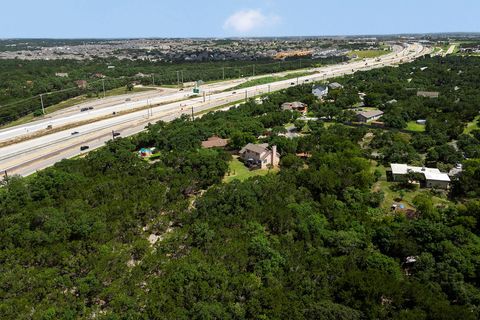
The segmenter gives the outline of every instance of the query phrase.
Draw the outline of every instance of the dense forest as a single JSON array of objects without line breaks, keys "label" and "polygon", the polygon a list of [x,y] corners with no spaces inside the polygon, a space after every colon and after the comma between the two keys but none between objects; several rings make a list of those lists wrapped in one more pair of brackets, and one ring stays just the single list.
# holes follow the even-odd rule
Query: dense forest
[{"label": "dense forest", "polygon": [[[122,87],[134,83],[149,85],[167,85],[200,80],[207,81],[244,77],[335,63],[342,61],[346,57],[332,57],[316,59],[294,59],[282,61],[267,60],[263,61],[236,61],[214,62],[183,62],[179,63],[155,62],[137,60],[99,59],[82,61],[70,60],[54,60],[50,61],[40,60],[29,61],[21,60],[0,60],[0,125],[8,123],[22,116],[36,111],[40,116],[41,112],[40,95],[43,95],[43,100],[45,107],[53,105],[70,98],[84,94],[88,96],[99,97],[105,84],[106,90]],[[86,87],[80,86],[75,82],[84,79],[87,83]],[[65,74],[60,76],[55,74]]]},{"label": "dense forest", "polygon": [[[142,134],[113,141],[83,158],[63,161],[28,178],[10,177],[0,190],[0,318],[5,319],[342,319],[478,319],[480,314],[480,163],[478,159],[479,131],[463,134],[466,122],[474,118],[473,105],[480,92],[475,71],[480,60],[459,58],[423,59],[399,68],[376,70],[337,80],[346,86],[342,92],[331,92],[330,102],[317,103],[309,85],[299,86],[266,96],[261,102],[250,101],[230,110],[209,113],[193,120],[186,117],[167,123],[151,124]],[[380,206],[385,194],[371,187],[380,179],[374,161],[385,162],[410,155],[400,160],[449,164],[463,162],[465,169],[449,195],[448,205],[437,205],[425,194],[414,198],[416,215],[395,214]],[[314,121],[300,123],[299,114],[280,110],[284,101],[301,101],[309,104],[316,115],[331,111],[330,120],[339,122],[348,105],[358,101],[358,91],[364,92],[367,103],[384,108],[387,115],[399,113],[403,117],[424,117],[428,119],[426,131],[408,134],[393,127],[372,128]],[[281,155],[280,171],[224,184],[233,152],[247,143],[258,141],[276,145]],[[411,112],[406,101],[415,100],[407,86],[441,90],[440,100],[420,99]],[[231,139],[227,149],[201,149],[201,141],[213,135]],[[155,147],[158,153],[154,161],[142,160],[135,151],[142,147]],[[288,122],[302,129],[306,133],[292,139],[281,135]],[[470,156],[450,152],[452,138]],[[382,106],[387,99],[398,99],[395,112]],[[373,134],[373,139],[365,145],[366,134]],[[406,86],[402,81],[406,76],[413,79]],[[423,74],[414,70],[428,65]],[[463,77],[448,76],[463,71]],[[309,154],[306,158],[297,157],[298,153]],[[373,157],[373,149],[382,156]]]}]

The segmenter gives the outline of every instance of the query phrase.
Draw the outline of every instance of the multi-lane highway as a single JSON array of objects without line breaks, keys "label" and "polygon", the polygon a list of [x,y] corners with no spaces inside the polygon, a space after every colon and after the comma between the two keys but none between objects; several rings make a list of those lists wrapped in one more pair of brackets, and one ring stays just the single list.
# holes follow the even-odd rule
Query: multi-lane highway
[{"label": "multi-lane highway", "polygon": [[[62,159],[72,157],[99,147],[112,138],[112,131],[119,132],[123,137],[142,131],[146,125],[160,120],[169,121],[184,114],[196,113],[254,96],[283,89],[293,85],[322,80],[359,71],[407,62],[432,51],[419,44],[409,44],[402,46],[395,46],[393,52],[378,58],[358,61],[308,70],[316,73],[290,80],[285,80],[238,90],[228,90],[246,80],[242,79],[203,86],[201,96],[195,96],[186,89],[182,91],[177,90],[151,91],[126,96],[112,97],[63,110],[45,119],[27,124],[6,129],[0,131],[0,144],[4,145],[0,150],[0,173],[7,171],[9,175],[16,174],[25,176],[52,165]],[[80,112],[81,107],[90,106],[95,108],[85,112]],[[81,151],[80,146],[89,146],[89,150]],[[50,131],[46,130],[47,126],[51,126]]]}]

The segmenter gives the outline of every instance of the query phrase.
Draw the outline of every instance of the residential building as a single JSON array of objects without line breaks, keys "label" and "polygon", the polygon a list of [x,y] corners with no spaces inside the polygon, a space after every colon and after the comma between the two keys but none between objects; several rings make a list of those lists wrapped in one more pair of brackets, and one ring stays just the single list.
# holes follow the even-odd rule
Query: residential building
[{"label": "residential building", "polygon": [[289,102],[283,103],[281,107],[283,111],[284,110],[297,111],[303,114],[306,114],[308,110],[308,109],[307,105],[301,102],[295,101],[297,102]]},{"label": "residential building", "polygon": [[270,150],[267,143],[261,144],[256,144],[248,143],[245,147],[241,149],[239,153],[245,164],[250,167],[257,167],[261,169],[266,169],[270,167],[277,167],[279,163],[280,159],[280,155],[277,151],[277,146],[272,146]]},{"label": "residential building", "polygon": [[312,94],[316,96],[319,100],[320,99],[324,97],[328,94],[329,91],[328,86],[316,85],[317,86],[313,86],[312,90]]},{"label": "residential building", "polygon": [[64,73],[58,72],[54,74],[56,75],[54,76],[60,77],[64,77],[62,78],[68,77],[68,73]]},{"label": "residential building", "polygon": [[438,98],[439,96],[439,92],[420,91],[418,91],[417,94],[417,96],[431,98]]},{"label": "residential building", "polygon": [[86,89],[87,87],[87,81],[85,80],[79,80],[75,81],[75,82],[78,88],[82,89]]},{"label": "residential building", "polygon": [[357,121],[366,123],[367,122],[377,120],[383,116],[384,112],[380,110],[371,110],[367,111],[358,111],[357,114]]},{"label": "residential building", "polygon": [[332,83],[331,82],[328,86],[329,89],[334,90],[343,89],[343,85],[340,84],[336,82]]},{"label": "residential building", "polygon": [[223,139],[217,136],[213,136],[209,138],[201,143],[202,147],[205,148],[223,148],[227,146],[229,141],[228,139]]},{"label": "residential building", "polygon": [[425,180],[420,182],[426,187],[429,188],[448,189],[451,180],[447,173],[442,173],[439,169],[435,168],[420,167],[410,166],[406,164],[399,164],[391,163],[391,169],[393,181],[400,182],[406,181],[408,174],[412,172],[422,174]]}]

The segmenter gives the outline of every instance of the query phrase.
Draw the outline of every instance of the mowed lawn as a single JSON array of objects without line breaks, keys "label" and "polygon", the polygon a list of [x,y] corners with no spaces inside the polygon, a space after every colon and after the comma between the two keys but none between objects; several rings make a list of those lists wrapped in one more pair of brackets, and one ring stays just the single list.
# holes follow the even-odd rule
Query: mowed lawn
[{"label": "mowed lawn", "polygon": [[270,172],[275,172],[279,169],[267,170],[254,170],[250,171],[237,157],[234,157],[232,161],[230,161],[229,166],[230,172],[224,178],[224,182],[228,183],[234,180],[238,180],[242,181],[255,176],[262,176],[266,175]]},{"label": "mowed lawn", "polygon": [[480,116],[477,116],[473,121],[468,123],[466,128],[464,129],[464,133],[466,134],[470,134],[472,130],[480,129],[478,125],[479,124]]},{"label": "mowed lawn", "polygon": [[417,121],[410,121],[407,123],[407,127],[406,129],[410,131],[417,132],[424,132],[425,130],[425,125],[419,124],[415,122]]},{"label": "mowed lawn", "polygon": [[349,56],[353,56],[356,55],[357,57],[357,59],[372,58],[379,57],[386,54],[390,53],[390,51],[382,50],[355,50],[350,52]]}]

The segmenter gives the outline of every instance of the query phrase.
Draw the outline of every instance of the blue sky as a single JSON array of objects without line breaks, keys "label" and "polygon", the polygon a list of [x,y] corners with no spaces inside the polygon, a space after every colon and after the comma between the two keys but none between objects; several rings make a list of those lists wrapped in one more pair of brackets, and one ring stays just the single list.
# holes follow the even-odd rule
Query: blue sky
[{"label": "blue sky", "polygon": [[4,0],[0,7],[0,38],[25,37],[69,38],[174,37],[200,37],[334,35],[412,33],[441,32],[480,32],[480,0],[399,0],[395,1],[383,0],[200,0],[18,0]]}]

